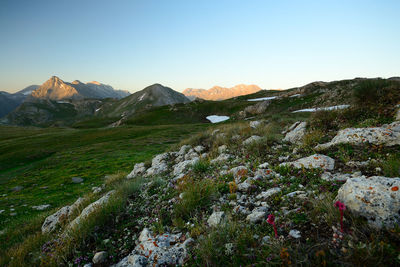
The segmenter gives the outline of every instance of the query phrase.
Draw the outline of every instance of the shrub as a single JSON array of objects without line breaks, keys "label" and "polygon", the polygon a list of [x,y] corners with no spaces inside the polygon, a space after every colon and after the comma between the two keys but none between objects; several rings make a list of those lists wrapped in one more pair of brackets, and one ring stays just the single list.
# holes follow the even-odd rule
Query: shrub
[{"label": "shrub", "polygon": [[203,208],[207,208],[211,203],[214,198],[217,194],[216,186],[212,180],[208,179],[204,179],[196,181],[188,177],[180,186],[181,191],[184,195],[183,199],[174,206],[174,211],[175,217],[185,220],[189,219],[195,212]]},{"label": "shrub", "polygon": [[201,159],[194,163],[192,169],[195,174],[201,174],[205,173],[209,170],[211,166],[209,161],[202,159]]}]

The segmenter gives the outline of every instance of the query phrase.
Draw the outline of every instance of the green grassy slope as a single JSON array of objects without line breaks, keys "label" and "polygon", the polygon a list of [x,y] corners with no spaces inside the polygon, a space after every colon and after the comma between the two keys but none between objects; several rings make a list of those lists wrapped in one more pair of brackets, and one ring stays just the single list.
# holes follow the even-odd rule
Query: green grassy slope
[{"label": "green grassy slope", "polygon": [[[89,129],[83,130],[56,128],[43,129],[37,128],[0,127],[0,210],[5,210],[0,216],[0,229],[30,220],[34,216],[45,213],[50,211],[41,212],[31,209],[33,205],[50,204],[52,212],[58,207],[74,201],[78,197],[104,182],[104,176],[118,172],[129,172],[133,167],[134,163],[151,159],[152,156],[165,150],[172,144],[176,143],[184,137],[202,130],[210,124],[189,124],[191,125],[151,126],[124,127],[105,129]],[[84,184],[75,184],[71,182],[71,177],[80,177],[84,179]],[[11,189],[16,186],[24,186],[21,191],[14,193]],[[16,216],[9,215],[17,212]]]}]

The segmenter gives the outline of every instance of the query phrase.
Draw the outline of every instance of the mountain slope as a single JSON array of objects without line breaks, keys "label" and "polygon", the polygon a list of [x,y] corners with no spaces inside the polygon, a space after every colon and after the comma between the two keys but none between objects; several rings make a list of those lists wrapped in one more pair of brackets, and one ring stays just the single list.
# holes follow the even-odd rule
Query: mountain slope
[{"label": "mountain slope", "polygon": [[31,97],[27,100],[38,99],[63,100],[68,99],[79,99],[92,98],[96,99],[111,98],[121,98],[129,95],[129,93],[124,91],[118,90],[114,90],[111,86],[102,84],[97,82],[92,82],[85,84],[77,80],[71,83],[66,82],[55,76],[53,76],[43,84],[40,87],[33,91]]},{"label": "mountain slope", "polygon": [[160,84],[154,84],[149,86],[144,89],[118,101],[111,106],[102,108],[102,110],[99,114],[110,116],[124,116],[132,114],[140,110],[148,109],[152,107],[156,107],[181,103],[187,103],[191,101],[181,93],[177,92],[170,88],[164,86]]},{"label": "mountain slope", "polygon": [[208,90],[202,89],[197,89],[189,88],[184,90],[183,93],[186,96],[190,98],[201,98],[207,100],[222,100],[232,98],[238,96],[250,94],[257,92],[262,89],[256,85],[247,85],[241,84],[235,86],[231,88],[227,88],[218,86],[215,86]]}]

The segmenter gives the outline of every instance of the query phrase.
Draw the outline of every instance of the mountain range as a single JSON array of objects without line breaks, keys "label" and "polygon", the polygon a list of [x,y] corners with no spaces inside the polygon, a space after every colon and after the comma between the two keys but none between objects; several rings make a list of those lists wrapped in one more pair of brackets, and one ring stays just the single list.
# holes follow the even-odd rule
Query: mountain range
[{"label": "mountain range", "polygon": [[88,98],[92,99],[115,98],[119,99],[128,96],[130,93],[126,91],[116,90],[112,87],[108,85],[102,84],[98,82],[93,82],[83,83],[78,80],[76,80],[70,83],[66,82],[55,76],[52,77],[40,86],[40,87],[33,91],[29,100],[34,99],[47,99],[54,100],[77,99],[83,99]]},{"label": "mountain range", "polygon": [[250,85],[240,84],[230,88],[221,87],[219,86],[215,86],[207,90],[205,89],[199,89],[189,88],[185,89],[182,93],[190,99],[192,100],[196,98],[199,98],[207,100],[223,100],[239,96],[255,93],[261,90],[260,86],[254,85]]},{"label": "mountain range", "polygon": [[38,85],[31,85],[15,93],[7,93],[9,92],[0,91],[0,118],[6,115],[19,106],[27,97],[27,96],[31,94],[31,92],[39,87]]}]

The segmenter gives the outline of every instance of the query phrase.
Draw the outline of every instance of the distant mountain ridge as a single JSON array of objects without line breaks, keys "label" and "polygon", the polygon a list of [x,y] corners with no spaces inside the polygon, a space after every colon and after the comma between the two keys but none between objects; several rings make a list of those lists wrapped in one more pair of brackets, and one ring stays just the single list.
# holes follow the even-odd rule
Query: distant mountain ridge
[{"label": "distant mountain ridge", "polygon": [[31,92],[39,87],[38,85],[31,85],[15,93],[7,93],[9,92],[0,91],[0,118],[8,114],[18,107],[19,105],[23,103],[23,102]]},{"label": "distant mountain ridge", "polygon": [[219,86],[215,86],[207,90],[205,89],[199,89],[189,88],[185,89],[182,93],[189,98],[193,100],[195,98],[199,98],[207,100],[223,100],[239,96],[255,93],[263,89],[256,85],[250,85],[240,84],[230,88],[221,87]]},{"label": "distant mountain ridge", "polygon": [[83,83],[78,80],[76,80],[70,83],[65,82],[56,76],[52,76],[51,78],[44,83],[38,88],[32,92],[31,97],[27,98],[30,101],[37,99],[59,100],[74,99],[85,99],[89,98],[92,99],[115,98],[119,99],[128,96],[130,93],[126,91],[116,90],[112,87],[108,85],[103,84],[96,82]]}]

